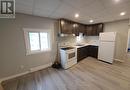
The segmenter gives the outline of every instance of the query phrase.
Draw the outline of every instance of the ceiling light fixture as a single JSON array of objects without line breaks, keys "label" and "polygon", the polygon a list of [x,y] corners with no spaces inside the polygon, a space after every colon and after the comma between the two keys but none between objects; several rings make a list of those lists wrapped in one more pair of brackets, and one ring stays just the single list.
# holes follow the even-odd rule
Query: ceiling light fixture
[{"label": "ceiling light fixture", "polygon": [[91,23],[92,23],[95,21],[93,20],[88,21]]},{"label": "ceiling light fixture", "polygon": [[77,12],[75,15],[75,18],[78,18],[79,16],[79,14]]},{"label": "ceiling light fixture", "polygon": [[115,0],[115,2],[119,2],[121,0]]},{"label": "ceiling light fixture", "polygon": [[120,16],[124,16],[126,13],[127,12],[122,12],[121,11]]},{"label": "ceiling light fixture", "polygon": [[64,21],[62,19],[61,24],[62,25],[64,25]]},{"label": "ceiling light fixture", "polygon": [[74,23],[73,25],[74,29],[76,26]]}]

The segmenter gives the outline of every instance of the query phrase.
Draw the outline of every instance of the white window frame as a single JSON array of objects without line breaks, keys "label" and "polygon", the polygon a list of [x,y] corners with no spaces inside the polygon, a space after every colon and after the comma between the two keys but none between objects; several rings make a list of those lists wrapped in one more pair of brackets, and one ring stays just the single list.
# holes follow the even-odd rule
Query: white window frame
[{"label": "white window frame", "polygon": [[[51,30],[47,29],[33,29],[27,28],[23,28],[25,41],[26,51],[26,55],[28,55],[40,53],[51,51]],[[41,50],[36,50],[32,51],[31,49],[29,37],[29,32],[35,32],[40,33],[41,32],[49,34],[48,35],[48,40],[49,48],[47,50],[43,50],[39,49]]]}]

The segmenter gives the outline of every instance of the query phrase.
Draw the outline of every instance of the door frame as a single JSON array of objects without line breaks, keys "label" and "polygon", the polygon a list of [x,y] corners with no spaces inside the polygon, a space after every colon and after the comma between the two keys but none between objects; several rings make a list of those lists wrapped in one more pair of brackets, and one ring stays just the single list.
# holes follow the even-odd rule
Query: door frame
[{"label": "door frame", "polygon": [[126,52],[128,54],[130,54],[130,52],[128,52],[128,47],[130,34],[130,29],[128,29],[128,33],[127,40]]}]

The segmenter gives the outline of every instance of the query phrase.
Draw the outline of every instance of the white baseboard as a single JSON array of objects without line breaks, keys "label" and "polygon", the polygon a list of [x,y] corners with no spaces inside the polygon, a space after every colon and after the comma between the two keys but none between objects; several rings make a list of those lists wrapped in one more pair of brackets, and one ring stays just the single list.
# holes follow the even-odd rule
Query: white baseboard
[{"label": "white baseboard", "polygon": [[34,72],[40,70],[41,70],[48,67],[52,65],[52,63],[49,63],[41,66],[39,66],[32,68],[30,68],[30,72]]},{"label": "white baseboard", "polygon": [[0,83],[4,81],[18,77],[26,74],[40,70],[44,69],[51,66],[53,64],[51,63],[47,64],[44,65],[40,66],[39,66],[32,68],[29,70],[25,72],[18,74],[7,77],[0,79]]},{"label": "white baseboard", "polygon": [[18,74],[7,77],[0,79],[0,83],[1,82],[11,79],[24,75],[29,73],[29,71],[28,71]]},{"label": "white baseboard", "polygon": [[116,59],[114,59],[115,61],[124,62],[124,60]]}]

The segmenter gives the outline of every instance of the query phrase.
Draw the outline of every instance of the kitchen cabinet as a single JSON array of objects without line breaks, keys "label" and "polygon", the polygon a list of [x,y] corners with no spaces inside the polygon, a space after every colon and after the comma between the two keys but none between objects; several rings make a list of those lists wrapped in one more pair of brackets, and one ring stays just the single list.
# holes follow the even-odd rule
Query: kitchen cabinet
[{"label": "kitchen cabinet", "polygon": [[77,36],[80,34],[78,33],[82,33],[87,36],[98,36],[100,32],[103,32],[103,24],[102,23],[89,25],[79,23],[65,19],[61,19],[59,20],[60,28],[60,33],[67,34],[75,34]]},{"label": "kitchen cabinet", "polygon": [[87,47],[80,47],[82,48],[78,48],[77,51],[77,60],[79,61],[87,57],[88,53]]},{"label": "kitchen cabinet", "polygon": [[97,35],[99,35],[99,33],[103,32],[104,24],[101,23],[97,25]]},{"label": "kitchen cabinet", "polygon": [[85,33],[85,31],[86,25],[80,24],[79,23],[79,27],[78,32],[81,33]]},{"label": "kitchen cabinet", "polygon": [[91,45],[89,46],[88,47],[88,52],[90,53],[87,55],[95,58],[97,58],[98,54],[98,46],[95,46]]},{"label": "kitchen cabinet", "polygon": [[88,25],[87,24],[86,29],[85,35],[87,36],[91,36],[92,34],[93,29],[92,25]]},{"label": "kitchen cabinet", "polygon": [[71,21],[63,19],[61,19],[59,23],[60,23],[60,33],[67,34],[73,34],[74,33],[73,24]]},{"label": "kitchen cabinet", "polygon": [[79,33],[83,33],[84,35],[85,29],[86,26],[82,24],[76,23],[74,29],[76,37],[77,35],[78,37]]},{"label": "kitchen cabinet", "polygon": [[78,36],[79,34],[79,32],[78,32],[80,28],[80,25],[77,23],[73,23],[73,30],[75,35]]},{"label": "kitchen cabinet", "polygon": [[89,56],[92,57],[97,58],[98,54],[98,46],[88,45],[89,46],[85,46],[77,49],[77,61],[80,61],[85,58]]},{"label": "kitchen cabinet", "polygon": [[100,32],[103,32],[103,24],[101,23],[97,24],[89,25],[86,26],[86,30],[85,35],[88,36],[98,36]]}]

